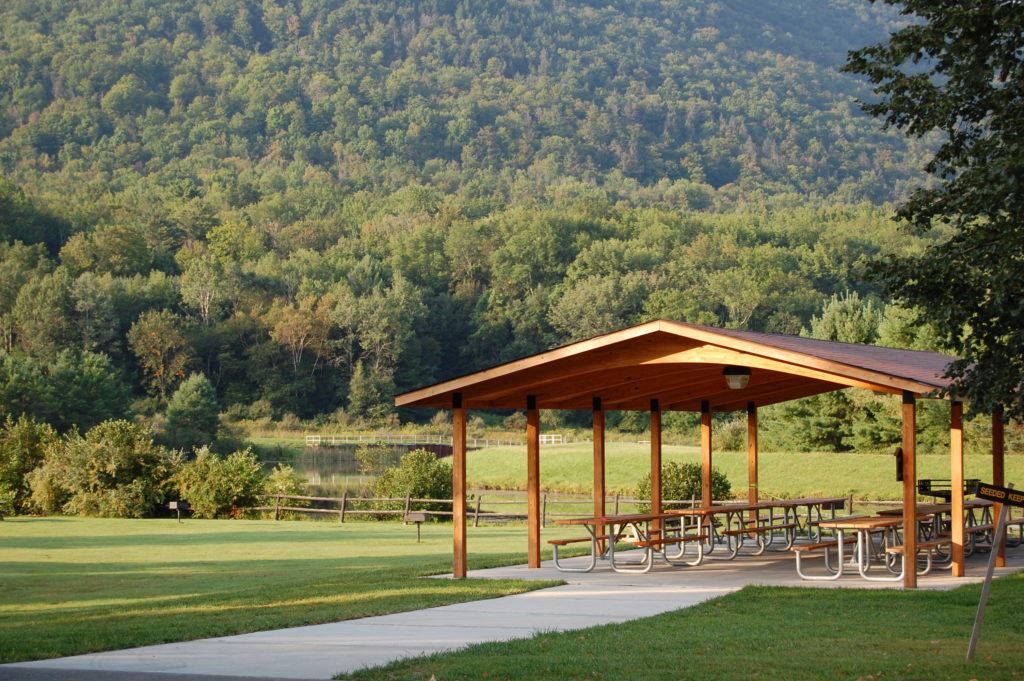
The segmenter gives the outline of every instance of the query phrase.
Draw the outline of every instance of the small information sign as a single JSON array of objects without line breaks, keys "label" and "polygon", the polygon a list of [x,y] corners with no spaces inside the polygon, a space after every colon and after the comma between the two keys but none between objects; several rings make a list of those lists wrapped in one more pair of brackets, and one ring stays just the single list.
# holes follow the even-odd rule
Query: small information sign
[{"label": "small information sign", "polygon": [[976,496],[983,499],[999,503],[1007,504],[1018,507],[1024,507],[1024,491],[1017,490],[985,483],[980,483],[977,489]]}]

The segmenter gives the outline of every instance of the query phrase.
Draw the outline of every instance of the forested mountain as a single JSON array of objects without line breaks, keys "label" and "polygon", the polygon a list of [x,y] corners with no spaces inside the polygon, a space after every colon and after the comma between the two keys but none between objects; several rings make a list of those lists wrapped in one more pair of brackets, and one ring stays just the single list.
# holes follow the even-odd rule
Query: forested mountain
[{"label": "forested mountain", "polygon": [[882,38],[895,16],[859,0],[732,0],[680,2],[265,0],[9,0],[0,7],[0,249],[0,413],[30,413],[63,429],[129,413],[159,415],[187,375],[199,372],[213,383],[220,406],[238,413],[311,416],[344,408],[353,416],[384,419],[395,391],[656,316],[772,331],[799,333],[835,293],[873,293],[862,272],[876,254],[916,247],[890,223],[884,202],[899,196],[925,153],[859,113],[854,99],[867,91],[839,69],[847,50]]}]

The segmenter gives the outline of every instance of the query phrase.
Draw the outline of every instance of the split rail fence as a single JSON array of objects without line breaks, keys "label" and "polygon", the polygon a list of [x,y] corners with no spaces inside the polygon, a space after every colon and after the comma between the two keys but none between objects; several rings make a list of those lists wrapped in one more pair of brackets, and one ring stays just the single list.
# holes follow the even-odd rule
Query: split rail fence
[{"label": "split rail fence", "polygon": [[[394,516],[401,519],[413,511],[436,517],[452,517],[452,499],[430,499],[406,497],[376,498],[345,494],[339,497],[288,495],[269,495],[262,498],[272,503],[247,509],[254,511],[274,512],[274,520],[280,520],[283,513],[306,513],[336,516],[342,524],[350,516]],[[468,501],[467,516],[472,518],[474,526],[479,526],[481,520],[502,522],[524,520],[528,517],[524,512],[494,510],[494,507],[525,506],[526,499],[493,498],[486,501],[482,494]],[[541,525],[546,526],[550,520],[588,515],[593,509],[593,500],[576,497],[551,497],[544,493],[541,505]],[[607,498],[606,503],[616,516],[624,506],[636,506],[650,501],[615,495]],[[682,500],[663,500],[663,507],[691,507],[701,503],[695,499]],[[899,501],[858,501],[857,504],[899,506]],[[296,506],[288,501],[313,502],[332,506]],[[450,510],[438,510],[424,506],[447,506]],[[852,509],[853,499],[851,495],[847,500],[847,510]],[[579,511],[568,510],[575,506],[582,507]],[[549,504],[561,510],[549,510]]]}]

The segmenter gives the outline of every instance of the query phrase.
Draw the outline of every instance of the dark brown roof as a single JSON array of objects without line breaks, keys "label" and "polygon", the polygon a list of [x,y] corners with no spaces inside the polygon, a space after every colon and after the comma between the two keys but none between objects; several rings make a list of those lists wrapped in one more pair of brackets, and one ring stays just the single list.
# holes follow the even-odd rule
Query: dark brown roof
[{"label": "dark brown roof", "polygon": [[[594,397],[600,397],[605,409],[647,409],[655,398],[667,410],[697,410],[707,400],[716,411],[743,409],[749,401],[761,406],[853,386],[897,394],[907,391],[921,396],[949,386],[942,374],[954,358],[943,354],[816,340],[801,337],[722,329],[665,320],[656,320],[564,346],[399,395],[396,399],[397,406],[450,407],[457,392],[467,406],[477,408],[523,408],[528,395],[534,396],[541,408],[588,409]],[[751,367],[749,387],[738,390],[727,389],[721,372],[730,365]]]}]

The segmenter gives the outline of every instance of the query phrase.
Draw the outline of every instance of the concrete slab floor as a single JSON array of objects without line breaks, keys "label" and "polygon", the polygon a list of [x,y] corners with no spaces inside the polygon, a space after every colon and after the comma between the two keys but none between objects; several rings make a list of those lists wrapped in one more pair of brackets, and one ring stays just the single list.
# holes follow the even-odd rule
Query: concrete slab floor
[{"label": "concrete slab floor", "polygon": [[[790,552],[770,552],[760,557],[741,557],[733,561],[710,559],[697,568],[673,568],[660,563],[648,574],[619,574],[601,564],[591,573],[561,573],[549,561],[535,571],[521,565],[470,572],[470,577],[498,579],[562,579],[566,585],[517,595],[363,619],[0,666],[0,679],[103,681],[133,678],[151,681],[173,681],[188,675],[293,679],[328,679],[336,674],[379,665],[401,658],[461,648],[476,643],[528,637],[538,632],[570,630],[631,620],[694,605],[751,585],[792,586],[823,588],[899,588],[897,584],[869,582],[852,575],[833,582],[806,582],[798,579]],[[988,555],[969,558],[968,577],[957,580],[941,569],[918,580],[921,589],[947,589],[982,580]],[[1008,566],[996,571],[1000,576],[1024,569],[1024,550],[1008,551]],[[585,559],[570,559],[567,564],[582,564]],[[17,676],[22,672],[44,676]]]}]

